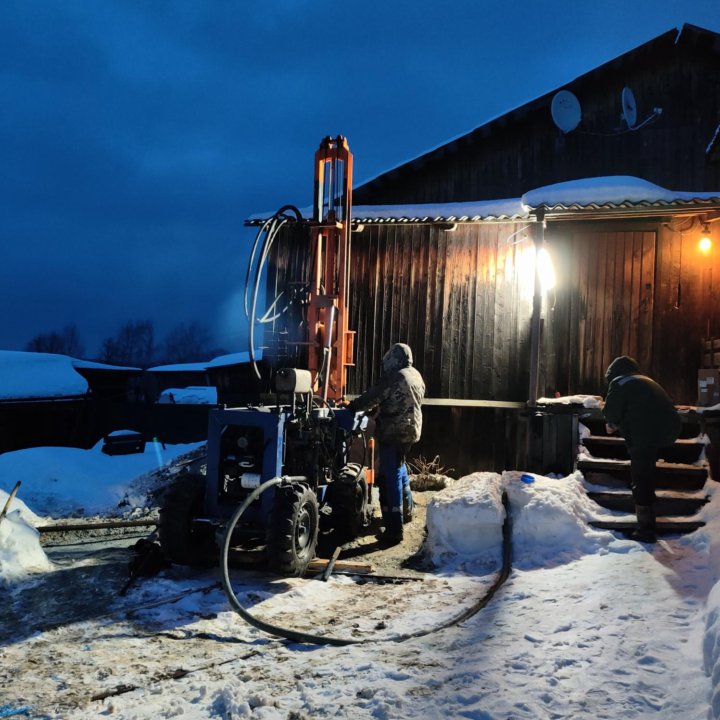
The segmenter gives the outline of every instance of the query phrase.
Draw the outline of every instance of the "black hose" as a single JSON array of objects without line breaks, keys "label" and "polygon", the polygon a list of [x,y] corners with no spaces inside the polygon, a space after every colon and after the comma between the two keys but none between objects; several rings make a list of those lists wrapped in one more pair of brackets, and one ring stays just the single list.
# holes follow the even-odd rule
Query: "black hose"
[{"label": "black hose", "polygon": [[338,638],[330,636],[321,636],[281,627],[266,623],[254,617],[242,606],[234,592],[229,577],[228,556],[231,539],[235,527],[248,506],[266,490],[285,481],[283,477],[275,477],[262,484],[251,493],[234,514],[227,526],[221,551],[220,564],[222,575],[222,584],[231,605],[244,620],[261,631],[299,643],[321,645],[342,646],[375,642],[403,642],[410,639],[422,637],[458,624],[466,620],[485,607],[508,577],[511,569],[512,545],[511,541],[512,529],[512,521],[509,504],[506,493],[501,496],[505,511],[505,519],[503,525],[503,564],[498,577],[485,595],[477,602],[457,616],[438,626],[427,629],[383,639],[366,638],[358,639]]}]

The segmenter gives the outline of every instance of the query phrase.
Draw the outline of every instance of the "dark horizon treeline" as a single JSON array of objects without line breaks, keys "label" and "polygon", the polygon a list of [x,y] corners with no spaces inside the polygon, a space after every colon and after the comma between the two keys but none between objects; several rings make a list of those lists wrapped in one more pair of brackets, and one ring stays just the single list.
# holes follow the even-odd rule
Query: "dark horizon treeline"
[{"label": "dark horizon treeline", "polygon": [[108,364],[144,368],[158,365],[209,361],[213,358],[228,353],[225,349],[213,347],[208,328],[199,322],[181,323],[172,328],[161,341],[157,342],[152,320],[128,321],[120,327],[115,335],[106,337],[95,354],[86,355],[84,343],[75,324],[68,324],[62,330],[37,334],[26,345],[24,351],[61,354]]}]

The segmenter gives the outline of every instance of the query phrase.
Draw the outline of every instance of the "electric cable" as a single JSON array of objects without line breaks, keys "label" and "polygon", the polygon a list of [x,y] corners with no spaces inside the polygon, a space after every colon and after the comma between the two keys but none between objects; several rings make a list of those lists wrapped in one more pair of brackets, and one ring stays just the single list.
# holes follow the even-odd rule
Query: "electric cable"
[{"label": "electric cable", "polygon": [[[277,319],[289,306],[285,307],[281,312],[269,317],[277,304],[282,294],[278,295],[262,317],[257,318],[257,304],[262,275],[269,254],[276,237],[282,227],[293,218],[288,213],[295,214],[295,220],[299,222],[303,219],[300,211],[294,205],[284,205],[263,223],[254,240],[246,273],[244,300],[245,313],[249,322],[248,345],[250,361],[257,379],[261,379],[256,357],[254,332],[256,322],[263,323],[269,323]],[[248,308],[248,295],[251,284],[251,278],[253,278],[252,306]]]},{"label": "electric cable", "polygon": [[503,540],[502,566],[497,578],[482,598],[457,616],[431,628],[381,639],[369,638],[340,638],[309,633],[267,623],[253,616],[239,601],[233,589],[229,576],[228,558],[232,535],[238,522],[249,505],[268,489],[277,485],[292,482],[291,478],[276,476],[254,489],[233,515],[226,528],[220,555],[220,562],[222,586],[233,609],[249,624],[266,633],[303,644],[341,646],[364,644],[376,642],[402,642],[415,638],[423,637],[458,624],[468,619],[485,607],[508,578],[511,570],[512,548],[512,520],[507,494],[503,492],[502,500],[505,511],[505,517],[502,530]]}]

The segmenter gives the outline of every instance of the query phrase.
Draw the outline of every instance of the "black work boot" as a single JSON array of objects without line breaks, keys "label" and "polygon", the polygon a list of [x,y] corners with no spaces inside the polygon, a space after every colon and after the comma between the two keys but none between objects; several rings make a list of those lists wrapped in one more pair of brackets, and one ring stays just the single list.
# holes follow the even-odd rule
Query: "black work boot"
[{"label": "black work boot", "polygon": [[643,506],[641,505],[636,505],[636,513],[638,524],[638,529],[632,532],[630,538],[640,542],[651,543],[656,542],[656,521],[654,509],[652,505]]},{"label": "black work boot", "polygon": [[384,531],[378,538],[381,545],[388,546],[399,545],[403,540],[403,526],[401,514],[398,511],[390,513]]},{"label": "black work boot", "polygon": [[406,524],[412,521],[413,511],[413,500],[411,491],[409,486],[403,486],[403,523]]}]

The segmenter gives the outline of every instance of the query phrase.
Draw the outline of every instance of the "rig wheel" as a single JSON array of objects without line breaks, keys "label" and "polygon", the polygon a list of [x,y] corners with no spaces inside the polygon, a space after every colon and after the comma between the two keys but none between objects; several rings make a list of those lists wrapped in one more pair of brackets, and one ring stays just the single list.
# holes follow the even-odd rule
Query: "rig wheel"
[{"label": "rig wheel", "polygon": [[314,556],[319,534],[319,507],[315,492],[302,484],[288,487],[276,487],[275,498],[267,531],[267,546],[270,565],[276,571],[284,575],[301,576]]},{"label": "rig wheel", "polygon": [[167,494],[159,513],[159,523],[158,534],[161,547],[169,560],[174,563],[197,567],[210,567],[216,564],[219,551],[209,528],[198,527],[191,521],[202,513],[204,502],[205,476],[192,474],[181,477]]},{"label": "rig wheel", "polygon": [[370,522],[372,512],[369,489],[365,469],[353,463],[344,467],[339,478],[330,486],[332,515],[331,514],[333,528],[340,537],[350,539],[357,537]]}]

